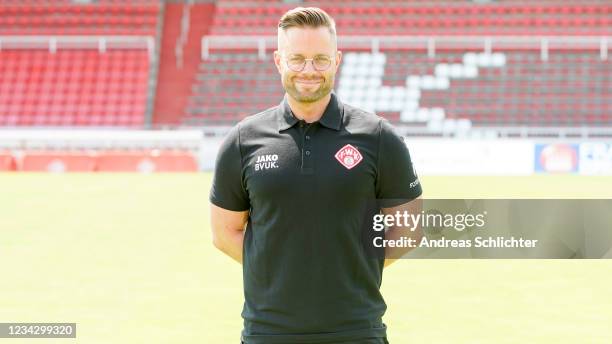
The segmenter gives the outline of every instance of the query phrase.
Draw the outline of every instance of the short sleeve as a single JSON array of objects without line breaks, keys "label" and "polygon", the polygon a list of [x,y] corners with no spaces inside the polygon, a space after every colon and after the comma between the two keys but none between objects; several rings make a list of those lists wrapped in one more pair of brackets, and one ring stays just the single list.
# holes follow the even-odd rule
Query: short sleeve
[{"label": "short sleeve", "polygon": [[248,210],[250,207],[248,195],[243,185],[242,170],[242,156],[240,146],[240,138],[239,125],[236,125],[228,134],[221,145],[217,155],[212,185],[209,198],[212,203],[224,209],[235,211],[241,211]]},{"label": "short sleeve", "polygon": [[[383,207],[391,207],[414,199],[418,197],[422,194],[422,189],[414,167],[412,163],[409,151],[402,136],[398,135],[388,121],[382,120],[381,122],[378,155],[378,171],[376,185],[376,197],[380,200]],[[405,202],[399,202],[396,200],[402,200]]]}]

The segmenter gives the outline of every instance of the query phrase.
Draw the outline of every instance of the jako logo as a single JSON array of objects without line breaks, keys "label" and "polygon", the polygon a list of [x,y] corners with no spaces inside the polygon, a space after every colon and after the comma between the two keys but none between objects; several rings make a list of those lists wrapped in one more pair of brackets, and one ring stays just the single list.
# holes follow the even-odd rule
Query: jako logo
[{"label": "jako logo", "polygon": [[255,171],[265,170],[270,169],[274,169],[278,168],[277,161],[278,163],[278,155],[276,154],[268,154],[266,155],[261,155],[257,156],[255,166]]}]

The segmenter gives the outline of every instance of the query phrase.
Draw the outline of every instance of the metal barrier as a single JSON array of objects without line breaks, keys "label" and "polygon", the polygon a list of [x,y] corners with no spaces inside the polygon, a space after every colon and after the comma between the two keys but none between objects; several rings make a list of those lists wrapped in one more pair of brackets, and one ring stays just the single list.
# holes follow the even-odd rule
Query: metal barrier
[{"label": "metal barrier", "polygon": [[59,50],[72,49],[92,49],[97,50],[102,53],[112,49],[146,49],[151,62],[155,56],[155,42],[154,37],[148,36],[0,36],[0,52],[4,49],[43,49],[53,53]]},{"label": "metal barrier", "polygon": [[[599,51],[600,58],[604,61],[608,59],[608,42],[612,38],[607,36],[538,36],[534,37],[528,36],[360,36],[356,37],[350,36],[340,36],[338,40],[339,49],[354,50],[368,50],[374,53],[384,50],[413,49],[426,50],[429,57],[435,57],[436,51],[446,49],[480,49],[484,52],[500,51],[514,49],[539,50],[542,61],[546,61],[551,51],[570,49]],[[205,60],[209,58],[211,50],[217,49],[230,50],[257,50],[260,58],[265,60],[267,51],[276,49],[277,41],[277,36],[203,36],[202,41],[201,59]]]}]

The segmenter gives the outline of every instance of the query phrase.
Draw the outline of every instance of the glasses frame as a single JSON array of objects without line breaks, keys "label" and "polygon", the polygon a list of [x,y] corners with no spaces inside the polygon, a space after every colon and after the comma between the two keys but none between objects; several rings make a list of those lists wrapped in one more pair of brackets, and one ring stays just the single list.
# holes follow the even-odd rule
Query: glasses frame
[{"label": "glasses frame", "polygon": [[[301,69],[297,69],[297,70],[293,68],[289,65],[289,58],[295,56],[301,56],[299,55],[292,55],[289,57],[285,58],[285,60],[287,67],[291,70],[295,72],[301,72],[305,69],[308,62],[310,61],[311,64],[314,70],[317,71],[322,72],[328,70],[331,66],[334,60],[334,56],[324,55],[326,54],[321,54],[312,58],[306,59],[308,58],[304,58],[304,62]],[[323,56],[327,57],[331,60],[330,61],[329,65],[327,67],[323,69],[319,69],[315,66],[314,61],[317,57],[321,57]]]}]

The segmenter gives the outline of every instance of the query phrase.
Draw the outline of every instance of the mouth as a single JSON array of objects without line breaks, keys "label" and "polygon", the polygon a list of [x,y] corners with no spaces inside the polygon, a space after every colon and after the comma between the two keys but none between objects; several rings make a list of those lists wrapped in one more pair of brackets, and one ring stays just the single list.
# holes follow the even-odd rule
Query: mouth
[{"label": "mouth", "polygon": [[295,79],[295,83],[298,84],[306,85],[307,86],[311,86],[318,85],[322,83],[322,79]]}]

